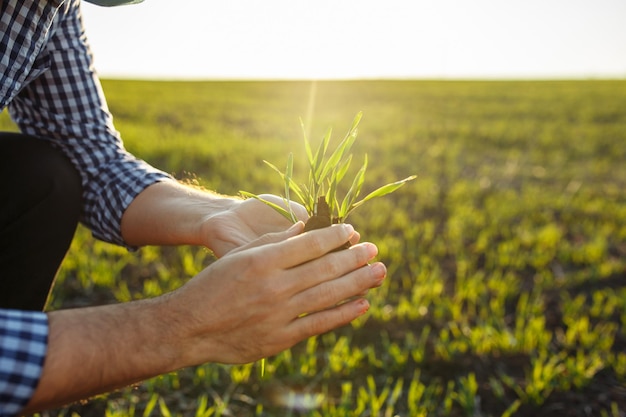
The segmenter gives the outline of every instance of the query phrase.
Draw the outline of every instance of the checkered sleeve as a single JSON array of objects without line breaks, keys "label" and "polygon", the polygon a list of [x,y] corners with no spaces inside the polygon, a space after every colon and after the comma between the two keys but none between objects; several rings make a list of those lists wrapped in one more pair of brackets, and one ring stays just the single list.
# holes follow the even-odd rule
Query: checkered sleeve
[{"label": "checkered sleeve", "polygon": [[0,309],[0,417],[15,416],[23,409],[32,396],[39,382],[47,349],[48,331],[47,315],[41,312]]},{"label": "checkered sleeve", "polygon": [[96,238],[121,245],[125,245],[121,235],[121,222],[122,214],[138,194],[153,183],[170,179],[169,175],[136,158],[125,150],[119,134],[115,129],[94,67],[91,53],[83,28],[79,0],[72,0],[64,3],[58,11],[48,34],[49,38],[37,56],[31,70],[30,78],[22,89],[9,105],[10,115],[23,132],[49,140],[69,157],[81,174],[83,187],[83,202],[82,223],[89,227]]}]

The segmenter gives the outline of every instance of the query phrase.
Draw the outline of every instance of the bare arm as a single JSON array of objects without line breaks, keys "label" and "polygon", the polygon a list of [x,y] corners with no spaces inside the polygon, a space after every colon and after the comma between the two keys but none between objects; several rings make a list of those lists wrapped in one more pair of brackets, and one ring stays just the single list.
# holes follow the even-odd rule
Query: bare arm
[{"label": "bare arm", "polygon": [[199,245],[205,242],[201,234],[202,224],[216,214],[227,210],[240,203],[235,199],[200,190],[171,181],[165,181],[156,183],[148,187],[137,196],[123,215],[121,224],[124,240],[129,244],[134,246],[151,245],[167,245],[186,244]]},{"label": "bare arm", "polygon": [[308,337],[325,332],[350,322],[367,311],[368,303],[362,297],[337,306],[340,301],[363,294],[369,289],[381,285],[385,275],[385,268],[381,263],[367,264],[376,254],[376,247],[370,243],[358,244],[347,250],[326,254],[331,250],[352,237],[355,231],[347,224],[302,234],[302,222],[286,231],[264,236],[217,261],[176,291],[154,299],[114,305],[53,312],[49,313],[50,334],[48,352],[39,386],[24,412],[29,413],[63,404],[130,384],[149,377],[184,367],[207,362],[246,363],[277,353]]},{"label": "bare arm", "polygon": [[155,299],[128,303],[88,308],[61,310],[48,313],[49,323],[48,349],[40,382],[24,414],[64,405],[70,402],[112,390],[172,370],[176,365],[175,350],[170,345],[174,330],[163,325],[167,322],[161,315],[165,313],[160,307],[161,300]]}]

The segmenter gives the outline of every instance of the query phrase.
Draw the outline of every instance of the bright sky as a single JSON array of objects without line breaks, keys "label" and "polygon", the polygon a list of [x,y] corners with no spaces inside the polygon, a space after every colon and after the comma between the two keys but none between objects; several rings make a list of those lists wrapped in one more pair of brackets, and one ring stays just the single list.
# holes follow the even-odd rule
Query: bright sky
[{"label": "bright sky", "polygon": [[83,8],[87,33],[96,57],[96,66],[102,76],[115,77],[232,79],[302,78],[307,79],[346,78],[626,78],[626,0],[309,0],[144,0],[143,4],[110,8],[104,8],[84,3]]}]

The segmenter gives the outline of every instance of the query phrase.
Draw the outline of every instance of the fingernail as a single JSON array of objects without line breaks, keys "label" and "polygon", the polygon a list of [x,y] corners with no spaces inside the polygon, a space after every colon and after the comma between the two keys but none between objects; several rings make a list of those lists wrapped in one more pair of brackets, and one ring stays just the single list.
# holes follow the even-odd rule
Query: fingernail
[{"label": "fingernail", "polygon": [[349,224],[342,224],[342,227],[345,232],[350,236],[355,233],[353,226]]},{"label": "fingernail", "polygon": [[290,231],[294,231],[296,229],[301,228],[303,223],[302,221],[299,221],[295,223],[287,230]]},{"label": "fingernail", "polygon": [[380,262],[378,262],[371,265],[371,267],[373,272],[375,276],[384,277],[386,274],[386,268],[384,264]]},{"label": "fingernail", "polygon": [[366,313],[369,310],[370,306],[369,302],[367,300],[363,299],[362,299],[358,301],[358,305],[360,309],[360,315],[362,315]]},{"label": "fingernail", "polygon": [[301,233],[303,228],[303,223],[302,221],[298,221],[287,229],[285,232],[288,236],[295,236]]},{"label": "fingernail", "polygon": [[386,268],[383,264],[379,262],[372,265],[371,268],[372,273],[376,280],[378,285],[382,285],[382,283],[384,280],[386,276]]},{"label": "fingernail", "polygon": [[370,258],[370,259],[375,257],[378,253],[378,249],[376,245],[373,244],[368,242],[364,244],[367,245],[368,254]]}]

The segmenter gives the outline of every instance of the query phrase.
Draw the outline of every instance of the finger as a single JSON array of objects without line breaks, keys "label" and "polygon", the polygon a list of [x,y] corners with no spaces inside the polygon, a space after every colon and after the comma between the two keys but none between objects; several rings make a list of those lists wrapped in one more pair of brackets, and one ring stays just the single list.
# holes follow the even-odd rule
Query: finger
[{"label": "finger", "polygon": [[346,325],[367,312],[370,306],[368,301],[362,298],[361,298],[342,304],[331,309],[320,311],[297,319],[292,322],[289,327],[289,331],[293,334],[295,339],[300,340],[327,332],[336,328]]},{"label": "finger", "polygon": [[360,239],[360,235],[359,233],[355,231],[355,232],[352,236],[349,241],[351,245],[355,245],[359,243]]},{"label": "finger", "polygon": [[304,228],[304,224],[302,221],[298,221],[285,231],[272,233],[267,233],[256,239],[250,242],[231,251],[229,254],[236,253],[245,250],[269,244],[281,242],[298,235],[301,234]]},{"label": "finger", "polygon": [[288,269],[318,258],[328,253],[337,247],[348,241],[354,233],[353,226],[346,224],[341,224],[301,234],[286,241],[280,242],[267,249],[265,254],[271,262],[281,268]]},{"label": "finger", "polygon": [[309,215],[305,207],[300,204],[291,202],[290,205],[297,218],[302,221],[306,221],[309,217]]},{"label": "finger", "polygon": [[347,249],[333,252],[325,256],[300,265],[292,270],[299,278],[293,281],[294,288],[299,291],[316,286],[326,281],[340,277],[352,271],[365,265],[377,255],[378,251],[377,247],[373,243],[365,242],[351,247]]},{"label": "finger", "polygon": [[339,278],[323,282],[315,286],[301,292],[292,298],[290,308],[294,309],[296,315],[323,310],[334,306],[343,301],[354,297],[358,297],[369,289],[381,286],[386,276],[386,267],[381,263],[374,263],[376,264],[364,266],[349,273]]}]

